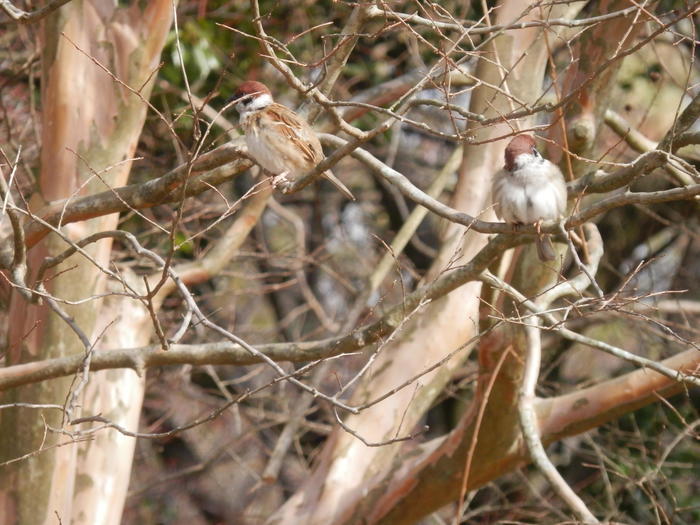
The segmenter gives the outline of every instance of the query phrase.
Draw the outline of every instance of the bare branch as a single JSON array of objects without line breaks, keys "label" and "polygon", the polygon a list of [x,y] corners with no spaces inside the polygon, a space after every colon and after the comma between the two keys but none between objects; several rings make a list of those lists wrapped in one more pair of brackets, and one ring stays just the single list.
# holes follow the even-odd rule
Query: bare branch
[{"label": "bare branch", "polygon": [[[76,222],[117,212],[148,208],[164,203],[177,201],[182,198],[182,188],[187,176],[187,166],[183,165],[162,176],[145,182],[107,190],[103,192],[74,199],[54,202],[36,214],[46,222],[55,226]],[[212,187],[241,173],[252,165],[245,155],[245,150],[242,139],[235,142],[229,142],[203,155],[192,164],[193,177],[187,182],[185,196],[193,196],[208,190]],[[48,233],[48,229],[43,225],[31,221],[25,227],[25,231],[27,247],[32,247]]]},{"label": "bare branch", "polygon": [[0,8],[2,8],[11,19],[21,24],[26,24],[35,22],[40,20],[47,16],[60,7],[71,1],[69,0],[51,0],[44,6],[31,12],[24,11],[16,7],[8,0],[0,0]]},{"label": "bare branch", "polygon": [[[241,345],[232,342],[210,343],[198,345],[171,345],[168,352],[161,351],[159,346],[131,349],[116,349],[108,351],[96,351],[92,357],[91,370],[99,370],[113,368],[131,368],[137,371],[150,367],[172,364],[249,364],[272,360],[277,361],[306,362],[343,354],[362,349],[394,331],[402,322],[407,312],[413,310],[423,302],[441,297],[458,287],[477,278],[488,265],[505,250],[518,244],[517,238],[497,237],[490,241],[473,260],[443,275],[432,284],[407,295],[401,303],[389,309],[381,319],[350,334],[318,341],[283,343],[256,344],[257,352],[251,353]],[[0,391],[15,386],[71,374],[80,366],[80,355],[0,368]],[[119,232],[119,236],[126,237],[125,232]]]},{"label": "bare branch", "polygon": [[0,198],[3,202],[1,217],[5,213],[7,213],[12,228],[13,236],[12,242],[13,246],[13,252],[12,261],[8,261],[11,272],[13,282],[17,285],[17,290],[27,299],[31,298],[31,294],[25,288],[26,284],[25,279],[27,272],[27,262],[24,229],[23,229],[21,216],[15,207],[11,192],[11,187],[20,157],[21,152],[21,148],[18,148],[17,156],[13,164],[9,179],[9,185],[5,178],[1,168],[0,171]]},{"label": "bare branch", "polygon": [[559,473],[549,459],[540,438],[540,434],[535,407],[535,388],[538,381],[541,357],[541,344],[539,322],[539,318],[535,317],[525,324],[525,329],[527,340],[524,373],[519,393],[518,410],[520,425],[531,459],[549,482],[553,489],[567,504],[583,523],[599,523],[580,497],[573,490]]},{"label": "bare branch", "polygon": [[437,29],[445,29],[463,31],[472,36],[493,33],[499,33],[511,30],[518,30],[536,27],[553,27],[557,26],[570,27],[585,27],[620,17],[625,17],[637,11],[639,7],[635,6],[598,16],[580,19],[550,19],[539,21],[529,21],[506,24],[483,25],[479,24],[465,25],[439,21],[422,17],[415,14],[404,14],[388,9],[388,4],[381,2],[384,9],[374,6],[368,15],[374,18],[389,18]]},{"label": "bare branch", "polygon": [[669,149],[673,151],[675,148],[673,144],[677,136],[680,136],[687,132],[700,116],[700,93],[697,93],[675,122],[671,128],[659,144],[658,149],[665,151]]},{"label": "bare branch", "polygon": [[579,334],[561,325],[561,321],[527,298],[511,286],[494,276],[487,274],[481,277],[490,284],[503,290],[510,295],[536,316],[542,316],[551,324],[543,328],[558,333],[565,338],[603,351],[642,368],[649,368],[671,380],[686,383],[691,385],[700,386],[700,377],[693,375],[687,375],[672,369],[655,360],[642,357],[620,348]]}]

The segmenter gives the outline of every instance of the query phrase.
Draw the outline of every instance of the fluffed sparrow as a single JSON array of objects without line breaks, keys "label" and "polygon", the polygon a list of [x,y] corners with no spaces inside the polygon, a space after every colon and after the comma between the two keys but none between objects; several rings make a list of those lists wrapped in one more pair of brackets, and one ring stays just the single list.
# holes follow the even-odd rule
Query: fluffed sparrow
[{"label": "fluffed sparrow", "polygon": [[[274,102],[271,92],[264,84],[256,81],[245,81],[238,88],[235,94],[228,101],[235,100],[235,107],[240,116],[240,124],[245,134],[248,151],[257,164],[273,176],[273,183],[276,187],[281,183],[294,180],[317,165],[324,157],[322,147],[316,134],[307,121],[285,106]],[[344,194],[353,201],[355,197],[342,182],[329,170],[322,174],[327,178]]]},{"label": "fluffed sparrow", "polygon": [[[505,150],[505,167],[494,176],[492,194],[496,214],[506,222],[516,224],[535,224],[539,227],[542,221],[559,219],[566,211],[567,193],[565,181],[559,168],[548,160],[543,158],[536,148],[534,138],[529,135],[518,135],[511,140]],[[537,234],[537,253],[541,261],[553,260],[556,256],[549,235],[545,234]]]}]

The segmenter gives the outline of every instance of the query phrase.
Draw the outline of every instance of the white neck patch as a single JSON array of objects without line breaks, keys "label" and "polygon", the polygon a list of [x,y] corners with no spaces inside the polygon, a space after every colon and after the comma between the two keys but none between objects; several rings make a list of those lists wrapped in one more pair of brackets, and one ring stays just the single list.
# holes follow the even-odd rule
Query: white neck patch
[{"label": "white neck patch", "polygon": [[526,153],[522,153],[514,159],[515,170],[520,169],[525,167],[534,166],[541,163],[540,158],[532,154]]}]

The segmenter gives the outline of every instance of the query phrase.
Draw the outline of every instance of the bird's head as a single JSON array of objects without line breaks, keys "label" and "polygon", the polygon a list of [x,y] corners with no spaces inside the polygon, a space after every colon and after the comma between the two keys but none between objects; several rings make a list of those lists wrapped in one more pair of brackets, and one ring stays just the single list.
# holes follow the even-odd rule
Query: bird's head
[{"label": "bird's head", "polygon": [[536,148],[534,138],[530,135],[518,135],[512,139],[505,149],[505,169],[511,172],[533,162],[542,162],[542,157]]},{"label": "bird's head", "polygon": [[273,103],[273,99],[270,91],[265,85],[260,82],[254,81],[244,81],[238,88],[232,97],[227,100],[226,103],[234,102],[234,106],[238,112],[242,115],[247,112],[255,111],[263,108]]}]

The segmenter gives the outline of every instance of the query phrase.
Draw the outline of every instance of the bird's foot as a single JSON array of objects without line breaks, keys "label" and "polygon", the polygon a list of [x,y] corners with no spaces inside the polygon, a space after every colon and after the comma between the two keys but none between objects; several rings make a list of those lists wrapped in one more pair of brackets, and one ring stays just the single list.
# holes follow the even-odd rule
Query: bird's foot
[{"label": "bird's foot", "polygon": [[289,171],[283,171],[283,172],[272,176],[272,186],[277,190],[279,190],[283,193],[288,192],[289,186],[293,183],[288,179]]},{"label": "bird's foot", "polygon": [[539,219],[539,220],[535,222],[535,226],[537,234],[540,238],[542,236],[541,229],[543,219]]}]

